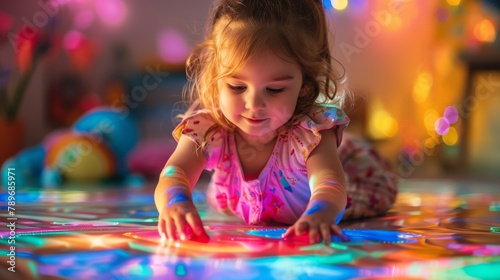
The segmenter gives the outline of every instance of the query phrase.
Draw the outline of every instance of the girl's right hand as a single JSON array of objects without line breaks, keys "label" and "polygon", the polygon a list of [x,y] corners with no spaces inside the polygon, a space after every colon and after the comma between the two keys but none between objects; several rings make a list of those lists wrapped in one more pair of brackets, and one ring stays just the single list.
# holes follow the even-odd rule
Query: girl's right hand
[{"label": "girl's right hand", "polygon": [[204,230],[202,222],[197,210],[192,201],[181,201],[168,206],[167,204],[160,212],[158,222],[158,230],[161,237],[162,241],[168,241],[170,242],[182,240],[190,240],[205,243],[209,241],[209,237]]}]

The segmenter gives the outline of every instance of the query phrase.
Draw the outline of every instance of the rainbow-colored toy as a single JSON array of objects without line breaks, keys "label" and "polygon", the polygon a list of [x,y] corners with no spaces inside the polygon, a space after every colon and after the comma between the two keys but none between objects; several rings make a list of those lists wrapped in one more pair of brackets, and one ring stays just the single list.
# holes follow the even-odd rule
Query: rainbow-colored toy
[{"label": "rainbow-colored toy", "polygon": [[124,179],[128,174],[126,160],[130,152],[136,145],[138,141],[138,129],[129,115],[108,107],[101,107],[91,111],[78,119],[71,129],[51,133],[40,145],[26,149],[14,157],[6,161],[2,167],[2,185],[6,185],[7,179],[4,171],[8,168],[15,168],[18,175],[16,179],[18,187],[41,186],[59,186],[65,181],[87,181],[99,182],[103,180]]}]

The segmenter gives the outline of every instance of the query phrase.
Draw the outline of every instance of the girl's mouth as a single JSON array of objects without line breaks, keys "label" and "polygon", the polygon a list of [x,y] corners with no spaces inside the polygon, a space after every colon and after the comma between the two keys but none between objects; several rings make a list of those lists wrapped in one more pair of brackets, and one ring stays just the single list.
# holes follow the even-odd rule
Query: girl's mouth
[{"label": "girl's mouth", "polygon": [[266,121],[268,119],[262,119],[248,118],[244,117],[249,123],[254,124],[260,124]]}]

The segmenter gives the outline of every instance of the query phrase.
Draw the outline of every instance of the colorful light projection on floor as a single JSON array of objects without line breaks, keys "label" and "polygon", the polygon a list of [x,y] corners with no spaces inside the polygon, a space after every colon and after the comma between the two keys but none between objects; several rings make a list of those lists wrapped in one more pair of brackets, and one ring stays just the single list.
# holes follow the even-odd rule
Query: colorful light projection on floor
[{"label": "colorful light projection on floor", "polygon": [[[492,272],[500,269],[500,237],[498,231],[500,227],[500,189],[496,186],[467,183],[406,181],[403,186],[396,206],[385,216],[372,219],[343,222],[341,228],[350,241],[344,242],[335,236],[331,245],[309,244],[307,236],[281,239],[286,227],[249,226],[234,218],[219,216],[208,209],[201,192],[194,195],[210,240],[207,244],[188,241],[161,244],[156,228],[157,213],[154,207],[151,189],[129,189],[93,188],[86,191],[43,191],[21,192],[15,197],[19,207],[16,212],[15,246],[16,276],[20,279],[33,279],[47,277],[58,279],[221,279],[238,277],[238,279],[357,279],[394,277],[420,279],[496,279]],[[6,195],[1,193],[0,216],[4,217],[0,226],[0,279],[11,279],[12,275],[7,270],[10,232],[6,225]]]},{"label": "colorful light projection on floor", "polygon": [[[343,243],[371,241],[386,243],[411,243],[416,242],[416,239],[421,236],[420,234],[406,233],[396,231],[382,230],[366,230],[344,229],[343,234],[350,240]],[[247,233],[253,235],[280,239],[282,235],[287,230],[283,229],[268,229],[266,230],[255,230],[247,231]],[[340,238],[337,236],[331,236],[335,242],[341,242]],[[304,242],[308,240],[308,236],[306,235],[303,240]]]}]

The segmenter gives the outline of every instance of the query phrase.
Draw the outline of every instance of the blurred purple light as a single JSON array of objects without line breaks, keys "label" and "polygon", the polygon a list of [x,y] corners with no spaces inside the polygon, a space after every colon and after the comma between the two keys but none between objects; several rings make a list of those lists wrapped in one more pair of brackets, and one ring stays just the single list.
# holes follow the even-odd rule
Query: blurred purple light
[{"label": "blurred purple light", "polygon": [[440,135],[444,135],[448,132],[450,128],[450,124],[448,120],[446,118],[442,117],[438,119],[437,119],[435,123],[435,131]]},{"label": "blurred purple light", "polygon": [[165,62],[174,63],[183,63],[186,59],[189,53],[189,47],[184,37],[178,32],[172,29],[168,29],[163,31],[159,34],[158,41],[158,51],[160,56]]},{"label": "blurred purple light", "polygon": [[454,124],[458,119],[458,113],[457,109],[453,106],[448,106],[445,110],[444,114],[444,118],[446,118],[450,124]]}]

